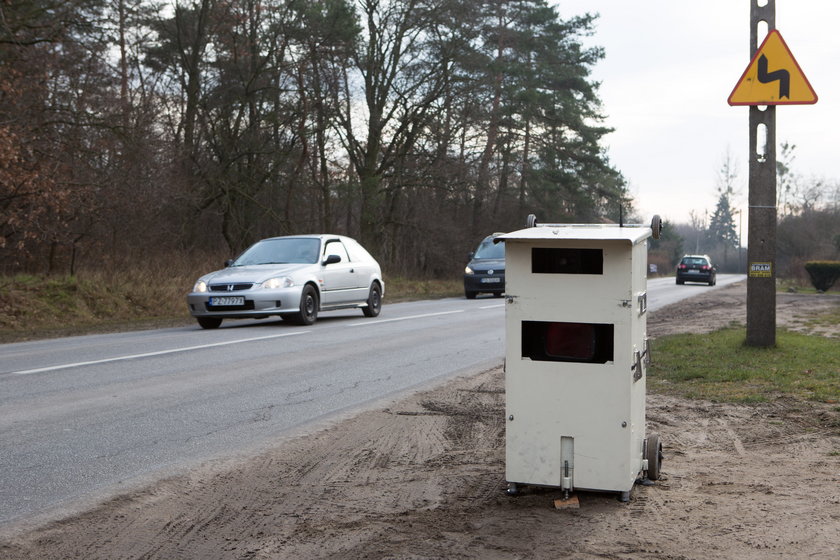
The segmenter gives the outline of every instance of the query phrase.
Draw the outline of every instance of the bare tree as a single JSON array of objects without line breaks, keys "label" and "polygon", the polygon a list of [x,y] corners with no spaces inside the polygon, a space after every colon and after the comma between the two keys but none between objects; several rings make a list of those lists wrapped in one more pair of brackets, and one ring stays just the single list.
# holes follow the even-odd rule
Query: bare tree
[{"label": "bare tree", "polygon": [[[359,233],[363,241],[371,245],[382,245],[382,227],[388,212],[386,193],[390,188],[392,197],[401,186],[396,180],[384,185],[383,180],[413,151],[422,132],[434,114],[435,103],[443,88],[440,61],[430,61],[425,58],[425,48],[430,36],[428,32],[434,21],[434,3],[417,0],[362,0],[361,8],[364,33],[355,57],[356,70],[361,84],[365,110],[363,115],[359,115],[354,104],[348,101],[341,111],[342,139],[358,179],[359,197]],[[350,73],[345,80],[349,90],[358,82]]]}]

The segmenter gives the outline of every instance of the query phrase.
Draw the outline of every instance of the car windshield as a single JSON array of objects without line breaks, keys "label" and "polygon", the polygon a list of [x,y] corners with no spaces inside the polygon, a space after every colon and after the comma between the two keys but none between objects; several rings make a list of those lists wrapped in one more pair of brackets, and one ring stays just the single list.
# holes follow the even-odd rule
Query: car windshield
[{"label": "car windshield", "polygon": [[234,261],[231,266],[240,266],[270,264],[303,263],[318,263],[320,244],[319,238],[278,238],[276,239],[267,239],[254,244]]},{"label": "car windshield", "polygon": [[484,240],[479,246],[473,258],[480,259],[504,259],[505,255],[504,242],[501,242],[494,244],[492,240]]}]

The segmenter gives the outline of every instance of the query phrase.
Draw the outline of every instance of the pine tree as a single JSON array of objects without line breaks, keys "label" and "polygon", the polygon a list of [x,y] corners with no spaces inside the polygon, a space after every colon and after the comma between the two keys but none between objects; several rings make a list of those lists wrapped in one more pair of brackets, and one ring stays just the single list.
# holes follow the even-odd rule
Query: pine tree
[{"label": "pine tree", "polygon": [[709,225],[705,235],[706,252],[712,253],[718,250],[723,249],[723,259],[717,262],[724,267],[729,267],[729,253],[731,249],[736,249],[739,245],[739,239],[734,221],[731,201],[734,195],[734,185],[737,178],[737,173],[730,154],[726,153],[723,163],[719,173],[718,184],[718,201],[715,209],[709,221]]},{"label": "pine tree", "polygon": [[710,246],[722,246],[726,249],[731,248],[736,248],[738,245],[738,238],[731,207],[729,195],[725,192],[720,194],[714,214],[712,215],[707,233],[707,239]]},{"label": "pine tree", "polygon": [[718,184],[718,202],[714,213],[711,218],[706,235],[706,239],[708,247],[723,247],[724,251],[738,246],[738,237],[731,205],[731,200],[734,195],[734,185],[738,175],[736,167],[730,154],[726,153],[719,173]]}]

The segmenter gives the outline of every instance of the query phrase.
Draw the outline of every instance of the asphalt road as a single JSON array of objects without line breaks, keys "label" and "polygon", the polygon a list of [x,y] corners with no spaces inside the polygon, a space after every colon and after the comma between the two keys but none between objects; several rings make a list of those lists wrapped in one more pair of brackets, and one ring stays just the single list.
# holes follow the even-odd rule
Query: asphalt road
[{"label": "asphalt road", "polygon": [[654,310],[704,292],[708,290],[718,288],[740,281],[746,280],[746,275],[726,274],[718,274],[715,287],[710,287],[704,284],[688,283],[680,286],[676,285],[673,277],[666,277],[647,280],[648,293],[648,306],[650,310]]},{"label": "asphalt road", "polygon": [[[0,345],[0,527],[82,507],[111,494],[128,491],[135,485],[193,467],[203,461],[249,453],[307,427],[460,374],[497,366],[504,357],[504,300],[492,298],[450,299],[385,305],[379,318],[364,318],[358,310],[323,314],[316,324],[305,328],[278,321],[228,321],[220,329],[207,332],[194,327],[79,337]],[[648,282],[648,303],[650,311],[713,288],[699,285],[677,286],[668,278]],[[745,277],[719,275],[718,287]]]}]

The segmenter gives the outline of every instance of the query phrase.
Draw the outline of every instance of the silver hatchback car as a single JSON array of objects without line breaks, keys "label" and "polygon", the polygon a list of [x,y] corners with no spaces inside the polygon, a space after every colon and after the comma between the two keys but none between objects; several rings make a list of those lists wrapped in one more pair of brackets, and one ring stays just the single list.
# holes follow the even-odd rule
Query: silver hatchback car
[{"label": "silver hatchback car", "polygon": [[187,299],[188,308],[201,327],[207,329],[218,328],[225,318],[260,318],[275,316],[304,325],[314,324],[320,311],[359,307],[366,317],[379,316],[384,290],[380,265],[357,241],[345,236],[321,234],[278,237],[265,239],[254,244],[237,258],[227,263],[226,268],[205,275],[198,279]]}]

